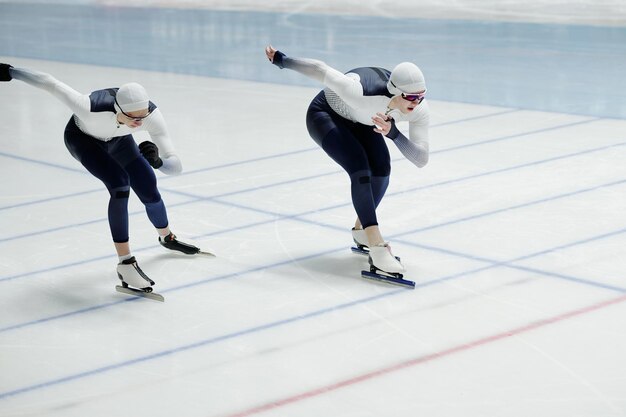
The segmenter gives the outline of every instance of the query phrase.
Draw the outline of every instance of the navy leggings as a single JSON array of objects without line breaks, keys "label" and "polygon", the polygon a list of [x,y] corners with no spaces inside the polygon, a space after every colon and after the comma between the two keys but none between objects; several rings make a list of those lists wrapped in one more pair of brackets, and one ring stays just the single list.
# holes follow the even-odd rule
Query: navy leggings
[{"label": "navy leggings", "polygon": [[73,116],[66,127],[64,136],[66,147],[75,159],[79,161],[90,173],[102,181],[110,193],[110,197],[108,209],[108,218],[113,241],[117,243],[129,242],[128,211],[128,198],[131,187],[144,205],[149,219],[156,228],[164,228],[168,226],[168,220],[166,210],[157,187],[156,177],[152,168],[140,153],[137,145],[131,135],[116,137],[107,142],[102,141],[84,133],[76,126]]},{"label": "navy leggings", "polygon": [[366,227],[378,224],[375,210],[382,199],[388,187],[391,168],[389,152],[382,135],[373,131],[373,127],[347,120],[336,113],[328,104],[322,90],[312,101],[307,111],[306,120],[308,132],[317,144],[350,175],[352,202],[362,226]]}]

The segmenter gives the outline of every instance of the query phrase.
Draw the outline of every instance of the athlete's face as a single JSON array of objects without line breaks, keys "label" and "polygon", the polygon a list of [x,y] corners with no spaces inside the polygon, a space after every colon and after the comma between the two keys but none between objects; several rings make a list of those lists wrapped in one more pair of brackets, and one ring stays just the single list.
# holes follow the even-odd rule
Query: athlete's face
[{"label": "athlete's face", "polygon": [[118,113],[118,121],[132,128],[140,127],[142,124],[144,119],[150,114],[149,109],[140,110],[131,112],[124,112]]},{"label": "athlete's face", "polygon": [[425,90],[411,94],[401,94],[400,98],[397,102],[400,111],[405,114],[408,114],[415,110],[416,107],[423,101],[425,94]]}]

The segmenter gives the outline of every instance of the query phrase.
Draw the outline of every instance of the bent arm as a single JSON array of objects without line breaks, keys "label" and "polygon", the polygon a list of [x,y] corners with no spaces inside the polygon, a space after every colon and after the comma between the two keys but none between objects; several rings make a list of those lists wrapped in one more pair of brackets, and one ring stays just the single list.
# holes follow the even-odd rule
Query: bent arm
[{"label": "bent arm", "polygon": [[387,136],[393,141],[396,146],[405,157],[415,165],[420,168],[424,167],[428,163],[429,157],[429,118],[427,113],[418,120],[409,122],[409,138],[400,132],[395,125],[395,121],[392,121],[392,126]]},{"label": "bent arm", "polygon": [[164,117],[158,108],[149,116],[145,123],[145,127],[152,140],[157,146],[159,150],[159,156],[163,162],[163,165],[158,169],[162,172],[168,175],[174,175],[182,173],[182,164],[176,152],[168,132]]},{"label": "bent arm", "polygon": [[428,163],[429,157],[429,146],[428,139],[424,140],[418,140],[414,141],[407,138],[401,133],[393,141],[402,154],[411,162],[419,168],[423,167]]}]

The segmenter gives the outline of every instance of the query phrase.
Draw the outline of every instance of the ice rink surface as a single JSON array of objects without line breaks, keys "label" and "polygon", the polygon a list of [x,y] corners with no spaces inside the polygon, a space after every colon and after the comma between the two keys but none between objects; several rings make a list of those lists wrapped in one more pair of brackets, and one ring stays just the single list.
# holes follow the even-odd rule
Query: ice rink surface
[{"label": "ice rink surface", "polygon": [[[247,65],[242,77],[193,72],[202,62],[161,69],[152,55],[145,57],[151,66],[97,63],[98,56],[114,53],[127,38],[108,37],[102,48],[72,57],[71,35],[43,47],[43,53],[66,47],[67,60],[28,53],[27,44],[18,52],[0,48],[0,62],[49,72],[83,93],[139,80],[163,113],[186,172],[177,177],[158,176],[173,231],[218,254],[216,258],[179,257],[162,249],[137,197],[130,196],[132,250],[167,301],[162,303],[116,294],[115,258],[106,219],[107,191],[67,153],[61,135],[71,112],[48,94],[17,81],[0,84],[0,416],[151,416],[428,417],[626,416],[626,168],[626,119],[591,96],[588,108],[570,97],[574,66],[565,66],[550,104],[565,111],[546,111],[540,92],[494,78],[472,104],[473,83],[450,67],[447,77],[435,75],[431,106],[431,159],[424,169],[415,168],[389,143],[393,161],[390,188],[378,211],[382,230],[417,285],[412,291],[361,279],[367,260],[350,252],[353,217],[347,175],[314,144],[303,126],[306,107],[319,88],[269,65],[261,53],[264,42],[287,43],[293,26],[285,25],[281,37],[251,39],[242,55],[213,56],[219,69]],[[344,49],[366,38],[380,43],[385,36],[374,28],[345,42],[318,46],[313,38],[297,52],[323,59],[343,70],[368,62],[361,52]],[[618,26],[610,43],[596,38],[574,49],[551,47],[541,50],[547,61],[576,62],[571,56],[585,50],[623,62],[613,54],[624,32]],[[594,75],[593,92],[613,90],[615,103],[626,101],[623,85],[613,85],[615,67]],[[489,60],[490,45],[481,45],[483,68],[515,70],[516,62]],[[383,59],[399,62],[405,57],[392,41]],[[518,100],[519,106],[503,106],[497,94]],[[285,16],[267,14],[275,32]],[[13,5],[0,4],[0,13],[15,13]],[[454,92],[444,90],[446,77],[454,82]],[[444,31],[442,49],[454,38]],[[298,19],[315,21],[320,16],[303,14]],[[551,28],[557,32],[572,29],[555,24]],[[459,101],[443,99],[455,94],[464,95]],[[136,44],[141,56],[144,33]],[[541,68],[541,60],[532,62],[534,72]],[[86,37],[74,41],[83,48]]]}]

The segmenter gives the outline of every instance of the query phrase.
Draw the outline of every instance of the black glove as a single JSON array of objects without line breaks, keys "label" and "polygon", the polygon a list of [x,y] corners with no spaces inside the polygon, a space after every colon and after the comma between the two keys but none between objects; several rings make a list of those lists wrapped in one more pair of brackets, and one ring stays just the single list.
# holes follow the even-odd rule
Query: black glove
[{"label": "black glove", "polygon": [[386,120],[391,123],[391,126],[389,132],[386,136],[391,139],[393,140],[397,138],[400,133],[400,132],[396,126],[395,121],[393,118],[390,117]]},{"label": "black glove", "polygon": [[287,56],[283,53],[277,50],[274,55],[272,62],[275,65],[282,69],[284,68],[283,62],[283,58]]},{"label": "black glove", "polygon": [[163,161],[159,156],[158,148],[157,145],[149,141],[145,141],[138,145],[140,151],[143,156],[154,169],[158,169],[163,165]]},{"label": "black glove", "polygon": [[4,63],[0,63],[0,81],[11,81],[12,77],[9,70],[11,68],[13,68],[13,66]]}]

